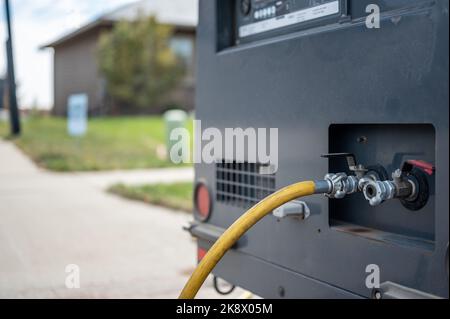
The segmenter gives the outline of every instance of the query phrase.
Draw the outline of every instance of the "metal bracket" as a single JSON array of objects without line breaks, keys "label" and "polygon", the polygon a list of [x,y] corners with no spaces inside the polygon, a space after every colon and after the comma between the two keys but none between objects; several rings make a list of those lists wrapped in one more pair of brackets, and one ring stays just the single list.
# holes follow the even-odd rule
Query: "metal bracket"
[{"label": "metal bracket", "polygon": [[442,299],[442,298],[431,294],[400,285],[392,282],[386,282],[382,283],[380,289],[373,290],[373,298],[376,299]]},{"label": "metal bracket", "polygon": [[277,218],[282,219],[289,217],[299,218],[302,220],[304,220],[310,217],[311,213],[310,209],[306,203],[302,201],[293,201],[291,202],[286,204],[277,209],[273,211],[273,216]]}]

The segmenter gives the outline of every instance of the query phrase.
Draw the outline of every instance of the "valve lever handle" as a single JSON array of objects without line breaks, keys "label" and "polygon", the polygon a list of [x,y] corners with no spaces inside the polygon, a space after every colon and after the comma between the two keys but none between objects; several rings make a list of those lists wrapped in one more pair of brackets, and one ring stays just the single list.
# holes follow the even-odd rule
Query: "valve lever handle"
[{"label": "valve lever handle", "polygon": [[325,158],[329,158],[327,159],[336,158],[345,158],[350,169],[353,169],[357,167],[357,165],[356,156],[352,153],[333,153],[329,154],[325,154],[320,157]]}]

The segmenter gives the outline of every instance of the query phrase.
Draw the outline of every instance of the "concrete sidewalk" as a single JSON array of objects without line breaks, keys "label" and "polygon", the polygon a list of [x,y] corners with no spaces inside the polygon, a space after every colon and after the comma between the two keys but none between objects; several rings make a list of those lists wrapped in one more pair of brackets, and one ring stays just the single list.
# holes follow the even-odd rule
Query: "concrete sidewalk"
[{"label": "concrete sidewalk", "polygon": [[[40,170],[10,143],[0,141],[0,298],[175,298],[186,281],[195,264],[196,249],[193,240],[181,229],[191,220],[189,215],[120,199],[103,191],[107,178],[99,182],[94,175],[55,174]],[[67,289],[65,283],[67,274],[65,270],[70,263],[80,266],[81,289]],[[213,290],[209,281],[198,297],[203,298],[220,298]],[[230,297],[239,297],[242,292],[238,290]],[[155,180],[163,177],[155,172]]]}]

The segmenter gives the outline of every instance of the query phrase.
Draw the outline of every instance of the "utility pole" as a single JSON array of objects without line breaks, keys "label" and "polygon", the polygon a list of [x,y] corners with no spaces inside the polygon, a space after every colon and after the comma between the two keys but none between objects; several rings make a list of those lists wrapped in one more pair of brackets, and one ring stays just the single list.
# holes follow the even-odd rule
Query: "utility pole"
[{"label": "utility pole", "polygon": [[9,99],[9,108],[11,128],[11,135],[16,136],[20,135],[21,130],[20,123],[20,116],[17,103],[16,89],[15,72],[14,67],[13,44],[12,34],[11,17],[10,7],[9,0],[5,0],[5,8],[6,18],[8,37],[6,44],[7,54],[7,64]]}]

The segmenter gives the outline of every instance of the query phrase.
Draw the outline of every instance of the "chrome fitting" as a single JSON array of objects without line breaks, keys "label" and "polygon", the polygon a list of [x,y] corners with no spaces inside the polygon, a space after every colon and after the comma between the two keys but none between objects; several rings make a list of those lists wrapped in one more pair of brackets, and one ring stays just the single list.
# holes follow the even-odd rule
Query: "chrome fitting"
[{"label": "chrome fitting", "polygon": [[375,181],[371,180],[373,181],[368,181],[364,184],[363,189],[363,193],[365,197],[369,202],[371,206],[377,206],[381,204],[386,200],[395,199],[397,190],[395,183],[391,181]]},{"label": "chrome fitting", "polygon": [[368,175],[364,177],[360,179],[359,179],[358,183],[358,187],[359,191],[363,191],[365,186],[372,182],[376,182],[378,181],[375,177],[371,175]]},{"label": "chrome fitting", "polygon": [[418,190],[415,183],[411,180],[407,178],[406,177],[404,173],[399,169],[392,174],[393,181],[396,187],[396,197],[406,199],[412,199],[416,198],[418,194],[417,193]]},{"label": "chrome fitting", "polygon": [[358,192],[358,178],[355,176],[348,176],[344,173],[340,173],[336,174],[327,174],[324,179],[331,185],[330,191],[326,196],[336,199],[342,199],[346,196]]}]

